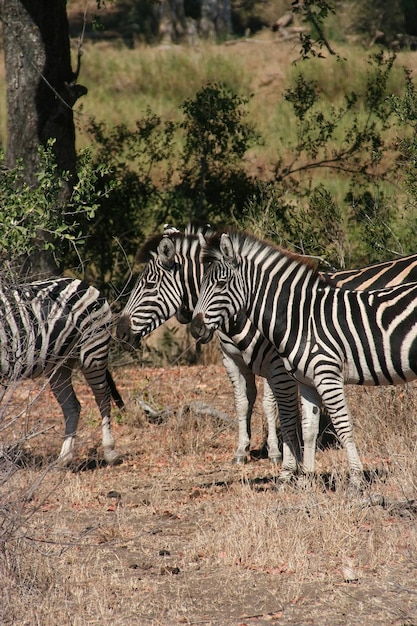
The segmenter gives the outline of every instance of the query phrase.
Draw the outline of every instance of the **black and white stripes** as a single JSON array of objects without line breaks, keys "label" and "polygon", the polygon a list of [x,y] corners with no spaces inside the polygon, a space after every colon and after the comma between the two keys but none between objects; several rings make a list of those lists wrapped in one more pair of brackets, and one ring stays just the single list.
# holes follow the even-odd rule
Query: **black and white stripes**
[{"label": "black and white stripes", "polygon": [[[297,449],[296,424],[298,417],[298,391],[295,383],[288,375],[273,347],[255,330],[253,334],[247,316],[238,316],[218,332],[223,362],[233,386],[239,431],[238,445],[234,457],[234,462],[245,462],[249,448],[251,415],[256,396],[255,374],[265,377],[263,406],[268,425],[268,456],[274,463],[281,457],[278,444],[276,422],[278,405],[281,420],[286,426],[286,437],[284,441],[284,470],[295,471]],[[197,300],[205,266],[200,261],[200,241],[197,233],[176,234],[156,237],[146,243],[139,257],[147,263],[132,292],[119,320],[117,334],[120,341],[132,346],[136,346],[139,340],[175,314],[184,322],[191,321],[191,315]]]},{"label": "black and white stripes", "polygon": [[[284,453],[282,476],[290,475],[297,466],[296,456],[298,452],[295,440],[295,425],[298,419],[298,391],[294,380],[287,372],[275,346],[267,340],[244,314],[240,314],[229,321],[218,333],[225,367],[233,384],[239,427],[239,443],[233,459],[238,462],[245,460],[250,440],[250,418],[256,394],[255,374],[265,377],[264,396],[264,407],[269,426],[268,445],[270,458],[275,461],[278,457],[275,421],[276,417],[275,399],[279,407],[280,416],[283,423]],[[139,340],[175,314],[183,321],[189,321],[198,297],[205,265],[200,261],[200,241],[197,234],[181,234],[177,231],[169,236],[158,235],[146,243],[139,259],[147,263],[121,315],[118,326],[118,338],[129,345],[137,345]],[[385,279],[391,281],[417,278],[417,255],[382,264],[378,264],[365,268],[332,274],[331,279],[335,281],[340,278],[358,289],[365,283],[368,287],[373,280],[377,286],[383,284]],[[308,472],[314,470],[314,456],[318,427],[320,399],[307,388],[302,398],[303,412],[304,464]]]},{"label": "black and white stripes", "polygon": [[107,368],[109,352],[111,313],[109,304],[95,288],[75,279],[59,278],[14,286],[0,283],[0,371],[3,391],[9,382],[44,375],[49,376],[51,388],[64,413],[65,423],[65,436],[60,455],[60,461],[67,463],[72,459],[75,438],[80,411],[80,405],[75,395],[71,380],[73,367],[77,362],[93,392],[101,414],[104,455],[107,462],[116,463],[120,457],[116,451],[110,423],[110,401],[112,396],[121,409],[123,403]]},{"label": "black and white stripes", "polygon": [[287,370],[297,381],[309,399],[321,399],[331,418],[339,437],[346,449],[352,481],[356,482],[362,476],[362,465],[353,439],[352,426],[344,395],[344,383],[371,385],[400,384],[417,378],[417,283],[405,284],[385,289],[359,292],[335,287],[297,256],[247,235],[232,233],[216,237],[206,246],[204,260],[211,263],[204,277],[192,324],[193,335],[201,341],[210,340],[214,330],[222,326],[237,313],[244,311],[253,324],[277,349]]}]

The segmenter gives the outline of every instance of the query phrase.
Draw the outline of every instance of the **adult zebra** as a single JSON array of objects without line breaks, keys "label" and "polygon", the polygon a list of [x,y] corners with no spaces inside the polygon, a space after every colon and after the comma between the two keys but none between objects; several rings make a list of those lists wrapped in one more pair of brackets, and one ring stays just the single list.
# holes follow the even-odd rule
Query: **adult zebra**
[{"label": "adult zebra", "polygon": [[[290,420],[287,429],[288,435],[284,442],[284,472],[287,464],[293,472],[298,443],[295,430],[298,413],[298,391],[294,382],[288,375],[279,358],[274,365],[274,348],[257,335],[251,335],[246,316],[237,316],[226,328],[219,331],[218,335],[224,365],[233,387],[238,424],[238,445],[233,458],[234,463],[245,462],[250,444],[250,425],[252,412],[257,393],[255,374],[261,375],[268,381],[264,385],[263,406],[268,425],[268,456],[273,463],[281,458],[276,429],[277,403],[282,421]],[[147,262],[120,316],[117,327],[117,337],[125,347],[136,347],[140,340],[174,315],[183,323],[190,322],[198,295],[204,269],[199,260],[200,252],[200,243],[197,231],[183,234],[170,230],[171,234],[158,235],[148,240],[137,256],[137,262]],[[286,453],[287,445],[291,449]]]},{"label": "adult zebra", "polygon": [[97,289],[77,279],[56,278],[19,285],[0,284],[0,367],[2,390],[0,397],[4,396],[7,385],[13,381],[48,376],[51,388],[63,412],[65,420],[65,434],[59,458],[60,462],[67,464],[72,460],[76,433],[80,412],[80,404],[75,394],[72,383],[72,372],[77,362],[93,393],[102,417],[102,440],[105,461],[115,463],[121,459],[115,448],[115,444],[111,429],[110,402],[112,396],[119,408],[123,408],[123,401],[107,368],[109,351],[111,315],[110,306]]},{"label": "adult zebra", "polygon": [[281,357],[287,370],[299,382],[302,395],[317,404],[322,401],[346,450],[352,485],[360,486],[363,476],[363,467],[354,442],[352,424],[345,399],[344,384],[377,385],[393,385],[405,383],[417,378],[417,282],[384,289],[368,291],[356,291],[336,287],[298,256],[248,235],[236,233],[214,236],[204,249],[203,261],[211,263],[204,277],[191,326],[193,336],[203,342],[210,341],[215,330],[223,325],[233,316],[243,311],[260,332],[273,343]]},{"label": "adult zebra", "polygon": [[[234,455],[234,462],[245,462],[250,440],[250,421],[256,394],[255,374],[264,377],[264,395],[263,402],[268,424],[268,449],[271,460],[278,460],[278,442],[276,434],[276,402],[279,407],[281,419],[289,430],[284,447],[284,459],[281,476],[288,476],[295,471],[298,450],[294,450],[295,424],[298,419],[298,391],[294,381],[288,374],[274,346],[259,333],[244,314],[240,314],[218,333],[224,365],[233,385],[239,428],[238,445]],[[117,336],[123,343],[134,346],[145,336],[175,314],[185,323],[191,320],[191,312],[196,304],[204,268],[200,260],[200,242],[197,234],[191,232],[184,234],[170,230],[170,234],[158,235],[147,241],[138,255],[138,262],[147,263],[134,288],[118,322]],[[330,275],[335,281],[339,278],[355,287],[374,282],[377,286],[413,278],[417,279],[417,254],[360,269],[338,272]],[[314,453],[318,431],[319,409],[314,403],[303,402],[303,421],[304,461],[309,472],[314,470]]]}]

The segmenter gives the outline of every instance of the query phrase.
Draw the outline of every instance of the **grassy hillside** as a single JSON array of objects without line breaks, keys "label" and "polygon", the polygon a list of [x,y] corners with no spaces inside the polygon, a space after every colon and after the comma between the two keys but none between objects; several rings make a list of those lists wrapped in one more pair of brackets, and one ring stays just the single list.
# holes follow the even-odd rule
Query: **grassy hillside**
[{"label": "grassy hillside", "polygon": [[[86,45],[80,81],[89,88],[88,95],[77,103],[76,115],[78,147],[89,145],[90,139],[84,130],[91,116],[110,125],[122,122],[134,126],[134,121],[144,116],[147,109],[167,120],[177,121],[182,119],[181,105],[186,99],[193,98],[198,90],[209,81],[220,81],[237,93],[249,97],[247,122],[253,125],[260,135],[260,140],[246,155],[246,168],[250,173],[263,180],[273,179],[276,165],[279,160],[291,163],[296,157],[294,146],[301,139],[292,106],[284,97],[284,93],[293,83],[300,70],[308,79],[317,82],[320,95],[331,120],[332,108],[341,105],[347,93],[363,91],[370,71],[369,58],[370,51],[357,46],[342,44],[335,46],[340,56],[294,63],[299,57],[299,41],[279,41],[273,33],[268,31],[247,40],[240,40],[221,45],[202,45],[195,48],[139,46],[132,50],[104,43]],[[345,197],[350,178],[330,169],[318,168],[305,174],[305,180],[312,176],[315,184],[324,183],[339,200]],[[386,94],[401,94],[404,87],[403,67],[415,68],[416,52],[400,52],[397,58],[386,90]],[[327,145],[328,154],[340,147],[341,138],[352,122],[352,112],[343,117],[338,133]],[[385,131],[385,141],[394,148],[397,129]],[[360,101],[354,111],[364,123],[369,113],[362,113]],[[396,156],[388,152],[385,157],[388,162]],[[303,166],[305,157],[300,156],[299,165]]]},{"label": "grassy hillside", "polygon": [[[133,122],[145,113],[147,108],[168,119],[179,119],[181,102],[194,95],[199,88],[209,81],[221,81],[242,94],[251,95],[250,119],[261,132],[268,148],[275,146],[276,153],[291,131],[289,124],[289,107],[283,99],[283,92],[301,65],[293,65],[299,56],[299,42],[283,42],[275,39],[273,33],[267,32],[252,39],[220,45],[205,44],[194,48],[141,46],[132,50],[107,43],[86,44],[79,81],[89,87],[88,95],[77,103],[76,116],[81,132],[85,121],[90,115],[110,123]],[[368,67],[367,54],[362,48],[340,45],[337,49],[344,60],[333,58],[303,62],[302,69],[313,79],[318,81],[330,104],[339,100],[347,90],[354,90],[363,86]],[[390,86],[390,91],[399,92],[403,86],[401,65],[414,68],[416,52],[399,53],[394,82]],[[80,131],[79,143],[87,141]]]}]

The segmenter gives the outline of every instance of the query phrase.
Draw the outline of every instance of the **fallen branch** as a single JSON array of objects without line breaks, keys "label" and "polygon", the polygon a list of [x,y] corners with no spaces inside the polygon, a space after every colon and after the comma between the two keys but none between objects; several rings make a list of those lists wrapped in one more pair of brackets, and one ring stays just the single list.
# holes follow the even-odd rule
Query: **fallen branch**
[{"label": "fallen branch", "polygon": [[223,412],[218,411],[209,405],[197,401],[183,406],[180,410],[178,415],[179,419],[191,413],[196,416],[207,418],[207,417],[217,421],[221,423],[234,424],[235,420],[227,414]]},{"label": "fallen branch", "polygon": [[168,407],[164,409],[160,410],[156,410],[152,408],[149,404],[142,400],[136,397],[136,401],[140,407],[144,412],[146,414],[147,418],[150,423],[159,424],[165,423],[173,415],[173,411]]}]

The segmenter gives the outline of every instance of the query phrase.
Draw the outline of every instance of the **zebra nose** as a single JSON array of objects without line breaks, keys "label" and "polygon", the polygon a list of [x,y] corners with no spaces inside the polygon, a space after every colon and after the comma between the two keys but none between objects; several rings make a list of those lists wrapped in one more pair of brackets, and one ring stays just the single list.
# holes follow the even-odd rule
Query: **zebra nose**
[{"label": "zebra nose", "polygon": [[213,331],[205,325],[203,318],[203,313],[199,313],[192,319],[191,326],[191,333],[194,338],[198,340],[202,343],[206,343],[210,341],[213,335]]},{"label": "zebra nose", "polygon": [[117,339],[121,342],[124,348],[127,349],[134,347],[135,341],[135,337],[132,332],[130,321],[130,316],[125,314],[120,317],[118,321],[116,331],[116,335]]},{"label": "zebra nose", "polygon": [[192,319],[191,324],[191,332],[192,336],[196,339],[200,339],[200,338],[204,332],[205,324],[204,326],[203,317],[203,313],[199,313]]}]

